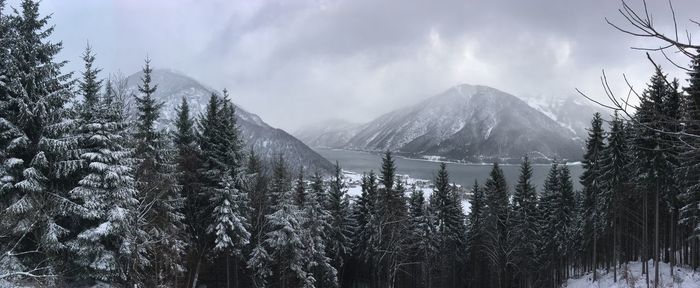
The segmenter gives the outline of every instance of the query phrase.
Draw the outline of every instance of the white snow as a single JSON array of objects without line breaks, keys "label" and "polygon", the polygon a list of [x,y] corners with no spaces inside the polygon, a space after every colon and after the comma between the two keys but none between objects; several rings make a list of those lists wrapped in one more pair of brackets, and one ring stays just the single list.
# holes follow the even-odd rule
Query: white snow
[{"label": "white snow", "polygon": [[[405,181],[406,185],[406,195],[408,198],[412,185],[415,184],[417,189],[423,192],[425,200],[428,202],[433,191],[433,187],[432,182],[428,180],[412,178],[407,175],[397,175]],[[348,190],[348,195],[353,198],[359,197],[362,193],[362,189],[361,184],[362,174],[353,171],[343,170],[343,173],[346,186]],[[471,205],[465,198],[461,204],[465,215],[469,213]]]},{"label": "white snow", "polygon": [[[614,282],[613,272],[606,273],[603,269],[599,269],[599,280],[595,282],[592,281],[592,273],[590,273],[578,278],[569,279],[562,287],[571,288],[597,288],[601,287],[616,288],[637,288],[646,287],[645,276],[641,274],[642,262],[631,262],[618,269],[618,281]],[[689,268],[681,267],[674,267],[673,278],[670,273],[670,265],[662,262],[659,266],[659,287],[688,288],[700,288],[700,273],[696,272]],[[654,266],[653,261],[649,261],[649,267],[650,273],[649,277],[650,283],[649,287],[654,287]]]}]

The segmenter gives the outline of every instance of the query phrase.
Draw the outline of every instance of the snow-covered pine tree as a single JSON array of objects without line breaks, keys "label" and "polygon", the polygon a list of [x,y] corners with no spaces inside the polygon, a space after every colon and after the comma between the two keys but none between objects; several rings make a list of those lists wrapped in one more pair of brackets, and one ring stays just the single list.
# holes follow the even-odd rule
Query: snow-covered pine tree
[{"label": "snow-covered pine tree", "polygon": [[[272,248],[270,241],[270,233],[279,227],[271,223],[270,218],[272,214],[279,211],[279,207],[282,196],[292,197],[292,187],[286,162],[283,155],[279,154],[274,160],[272,164],[272,173],[269,185],[269,189],[266,190],[270,195],[258,200],[268,202],[260,207],[260,214],[264,219],[259,220],[259,229],[254,236],[254,245],[247,263],[247,267],[252,270],[254,283],[259,286],[264,287],[268,285],[268,281],[272,278],[279,280],[280,271],[284,270],[281,265],[284,265],[276,260],[279,255],[274,255],[279,247]],[[294,203],[294,198],[287,199],[294,207],[293,211],[289,208],[286,212],[294,212],[298,215],[294,217],[300,217],[299,208]],[[299,219],[295,218],[294,223],[301,229]],[[301,230],[288,232],[298,234]]]},{"label": "snow-covered pine tree", "polygon": [[300,207],[304,207],[304,202],[308,199],[306,183],[304,177],[304,171],[302,166],[301,168],[300,166],[298,175],[295,183],[294,190],[294,200],[296,205]]},{"label": "snow-covered pine tree", "polygon": [[[285,189],[283,190],[275,191],[278,197],[277,201],[272,208],[274,212],[266,216],[269,227],[264,243],[264,253],[256,248],[256,257],[267,254],[266,258],[273,260],[271,267],[272,275],[280,287],[314,287],[316,280],[308,269],[311,260],[307,250],[311,248],[305,238],[309,236],[304,226],[307,221],[306,216],[294,202],[293,191],[290,186],[288,175],[284,161],[279,160],[276,165],[272,183],[276,183],[274,189]],[[249,262],[249,266],[255,267],[260,265],[257,260],[253,263]],[[266,271],[266,268],[259,271]]]},{"label": "snow-covered pine tree", "polygon": [[422,287],[432,287],[432,280],[431,273],[434,269],[433,265],[433,261],[438,251],[439,244],[437,237],[437,231],[434,226],[435,220],[431,215],[425,200],[423,192],[413,185],[411,191],[409,202],[409,230],[408,239],[409,259],[410,263],[416,263],[404,269],[408,270],[411,275],[421,275],[418,279],[413,281],[418,281],[418,285]]},{"label": "snow-covered pine tree", "polygon": [[387,151],[384,155],[382,162],[380,181],[383,186],[379,190],[377,201],[378,222],[377,233],[381,236],[377,239],[377,246],[380,250],[382,255],[378,255],[381,262],[378,272],[380,286],[393,286],[394,277],[402,256],[404,237],[401,236],[405,232],[406,222],[406,205],[404,189],[397,185],[397,181],[396,168],[391,151]]},{"label": "snow-covered pine tree", "polygon": [[334,173],[329,183],[329,190],[325,204],[326,210],[328,211],[330,218],[328,222],[327,237],[327,247],[328,255],[332,260],[333,265],[338,272],[338,278],[340,283],[342,283],[344,266],[352,252],[352,244],[351,240],[353,227],[352,218],[350,207],[350,200],[347,194],[347,190],[346,185],[343,179],[343,174],[338,162],[336,162]]},{"label": "snow-covered pine tree", "polygon": [[3,161],[0,178],[0,207],[2,216],[0,230],[7,232],[2,245],[4,255],[17,259],[28,267],[40,267],[30,274],[55,274],[61,268],[56,265],[60,251],[64,248],[67,223],[58,220],[66,215],[68,182],[60,164],[64,160],[71,142],[65,137],[71,123],[68,111],[63,105],[72,99],[70,75],[60,73],[65,63],[54,60],[62,48],[61,44],[49,42],[53,29],[48,23],[49,17],[39,16],[39,2],[24,0],[18,13],[12,16],[0,15],[0,25],[2,46],[0,54],[0,128],[0,157]]},{"label": "snow-covered pine tree", "polygon": [[77,139],[77,148],[71,153],[78,156],[80,179],[77,186],[68,193],[72,202],[70,219],[74,224],[68,246],[72,263],[70,271],[74,277],[85,280],[89,283],[99,280],[111,283],[122,283],[126,280],[132,240],[129,231],[135,227],[136,194],[130,150],[124,146],[126,123],[113,113],[113,95],[108,89],[101,98],[99,94],[101,81],[97,80],[97,74],[100,70],[93,67],[94,56],[88,46],[83,56],[86,67],[79,87],[84,99],[79,108],[79,116],[74,134]]},{"label": "snow-covered pine tree", "polygon": [[602,186],[600,182],[601,168],[601,161],[605,138],[604,131],[602,127],[602,119],[600,113],[595,113],[593,117],[586,141],[585,153],[583,158],[582,165],[584,170],[581,176],[580,181],[583,187],[585,216],[587,217],[584,228],[584,245],[585,255],[592,255],[583,263],[588,263],[588,269],[593,270],[593,280],[597,278],[596,268],[599,263],[598,254],[598,242],[601,232],[604,227],[602,219],[604,219],[600,208]]},{"label": "snow-covered pine tree", "polygon": [[535,261],[537,254],[539,238],[538,237],[538,225],[537,196],[534,185],[531,182],[533,170],[527,155],[524,158],[520,168],[520,175],[517,183],[515,187],[512,201],[513,219],[513,226],[512,226],[514,237],[514,256],[516,261],[517,273],[515,276],[519,287],[533,287],[537,266]]},{"label": "snow-covered pine tree", "polygon": [[296,192],[297,196],[304,195],[302,210],[303,218],[305,219],[304,228],[304,238],[306,243],[309,262],[306,269],[313,274],[317,286],[322,287],[338,287],[337,270],[332,264],[332,259],[326,255],[327,249],[326,239],[329,239],[327,232],[329,227],[329,222],[331,218],[330,214],[325,208],[321,201],[324,197],[325,190],[321,188],[303,193],[299,193],[300,188],[297,185]]},{"label": "snow-covered pine tree", "polygon": [[156,128],[156,122],[160,116],[160,110],[163,104],[156,101],[154,94],[158,86],[152,83],[151,74],[150,59],[146,59],[143,69],[142,83],[138,87],[140,95],[135,97],[137,112],[136,132],[133,136],[135,141],[135,157],[138,163],[136,170],[136,180],[139,204],[139,226],[148,233],[149,239],[144,243],[139,243],[139,249],[146,249],[149,257],[139,265],[135,265],[135,281],[151,286],[164,285],[174,285],[177,276],[182,270],[180,258],[184,252],[185,244],[182,238],[184,228],[182,222],[184,217],[181,213],[182,201],[176,179],[173,152],[166,138],[166,134]]},{"label": "snow-covered pine tree", "polygon": [[437,269],[440,273],[439,281],[435,283],[439,286],[448,286],[453,287],[457,286],[458,262],[463,254],[461,252],[464,245],[466,233],[464,223],[464,217],[459,200],[455,198],[455,191],[449,182],[449,176],[445,163],[441,163],[437,172],[435,180],[435,187],[430,198],[430,210],[435,220],[435,224],[437,231],[437,238],[439,242],[438,263]]},{"label": "snow-covered pine tree", "polygon": [[353,252],[359,263],[365,264],[361,273],[370,276],[362,280],[368,281],[371,285],[376,285],[376,270],[372,270],[376,265],[375,260],[377,245],[377,241],[379,229],[378,224],[377,200],[378,196],[378,186],[376,174],[372,171],[363,175],[361,183],[362,190],[361,194],[353,206],[353,216],[355,224],[355,230],[353,234]]},{"label": "snow-covered pine tree", "polygon": [[243,260],[243,250],[250,241],[250,231],[248,197],[247,191],[249,179],[245,165],[245,156],[243,152],[243,143],[236,123],[235,108],[228,98],[228,94],[225,89],[221,99],[213,95],[204,121],[203,140],[209,139],[210,143],[203,144],[204,168],[210,169],[202,173],[207,177],[205,192],[208,196],[212,215],[207,230],[213,237],[214,250],[223,253],[227,264],[227,281],[230,281],[230,261],[229,256],[235,256],[233,272],[233,285],[238,286],[238,262]]},{"label": "snow-covered pine tree", "polygon": [[177,152],[175,161],[177,165],[177,180],[181,188],[180,193],[183,200],[182,213],[185,217],[183,222],[187,238],[187,270],[186,283],[196,288],[203,262],[208,253],[211,246],[206,230],[210,214],[205,214],[208,199],[203,196],[199,171],[201,167],[200,151],[197,142],[196,132],[194,127],[195,122],[191,115],[187,100],[183,97],[181,104],[176,108],[177,116],[175,124],[175,129],[172,133],[173,144]]},{"label": "snow-covered pine tree", "polygon": [[509,275],[512,257],[511,234],[509,233],[511,225],[511,213],[510,209],[508,188],[503,172],[497,163],[494,163],[492,170],[488,179],[485,184],[484,188],[485,206],[483,212],[484,230],[484,252],[488,259],[492,273],[492,287],[504,288],[510,286],[511,275]]},{"label": "snow-covered pine tree", "polygon": [[266,278],[270,276],[271,272],[266,264],[272,262],[263,245],[265,234],[266,220],[265,218],[267,211],[272,210],[269,206],[269,199],[267,185],[267,178],[264,172],[262,163],[259,158],[252,149],[248,155],[247,168],[247,172],[250,176],[249,191],[250,228],[251,236],[249,247],[249,258],[246,263],[247,267],[252,273],[253,284],[257,287],[264,287]]}]

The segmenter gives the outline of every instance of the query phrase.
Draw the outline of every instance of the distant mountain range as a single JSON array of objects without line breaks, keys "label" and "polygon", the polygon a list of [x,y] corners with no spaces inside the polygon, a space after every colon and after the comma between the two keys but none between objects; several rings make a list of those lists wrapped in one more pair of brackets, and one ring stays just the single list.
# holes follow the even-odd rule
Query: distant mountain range
[{"label": "distant mountain range", "polygon": [[517,162],[526,154],[536,161],[546,162],[552,159],[579,160],[583,152],[583,140],[592,115],[599,109],[573,98],[550,102],[539,99],[522,99],[488,86],[474,86],[465,84],[453,87],[444,92],[411,106],[392,111],[364,124],[353,124],[338,120],[307,126],[297,131],[293,134],[310,146],[371,151],[391,150],[410,157],[450,160],[468,162],[488,162],[496,160],[504,162]]},{"label": "distant mountain range", "polygon": [[[272,127],[263,121],[259,116],[237,106],[236,112],[237,122],[248,147],[252,149],[265,160],[269,161],[278,154],[283,154],[290,167],[295,169],[303,165],[307,170],[325,172],[332,171],[333,165],[302,142],[283,130]],[[171,70],[157,69],[152,72],[152,82],[158,86],[155,96],[158,101],[164,103],[158,125],[171,128],[177,115],[175,109],[179,104],[184,96],[187,100],[194,117],[204,112],[209,99],[212,94],[218,92],[183,74]],[[137,85],[141,83],[142,71],[127,77],[127,93],[138,94]]]}]

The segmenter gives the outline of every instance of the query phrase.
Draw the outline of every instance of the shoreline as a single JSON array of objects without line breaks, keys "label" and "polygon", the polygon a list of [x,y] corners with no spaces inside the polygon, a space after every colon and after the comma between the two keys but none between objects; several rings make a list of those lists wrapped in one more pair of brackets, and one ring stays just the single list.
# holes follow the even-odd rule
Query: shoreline
[{"label": "shoreline", "polygon": [[[494,164],[491,162],[460,162],[453,160],[446,159],[442,161],[438,160],[434,160],[423,158],[416,158],[399,154],[397,152],[394,156],[401,159],[426,162],[437,163],[442,163],[458,165],[469,166],[490,166]],[[383,152],[373,151],[359,150],[339,148],[319,147],[310,147],[314,151],[318,149],[337,151],[355,152],[373,154],[379,155]],[[559,164],[563,164],[567,166],[578,166],[582,165],[581,161],[572,161],[574,162],[558,163]],[[506,163],[498,162],[499,166],[518,166],[521,164],[511,163]],[[532,166],[551,166],[553,163],[531,163]]]}]

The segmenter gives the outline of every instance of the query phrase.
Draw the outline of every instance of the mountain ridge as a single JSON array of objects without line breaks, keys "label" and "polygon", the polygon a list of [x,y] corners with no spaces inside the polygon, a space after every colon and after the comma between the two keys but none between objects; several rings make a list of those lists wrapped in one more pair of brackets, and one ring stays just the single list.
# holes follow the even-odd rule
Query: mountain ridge
[{"label": "mountain ridge", "polygon": [[[301,140],[312,146],[370,151],[390,150],[413,157],[438,156],[452,160],[467,162],[481,162],[487,159],[500,159],[519,158],[529,153],[538,158],[576,159],[582,154],[582,146],[575,133],[563,127],[548,116],[534,108],[520,98],[488,86],[461,84],[412,105],[394,110],[380,116],[369,122],[348,130],[327,128],[317,135],[303,127],[295,133]],[[322,141],[332,135],[337,139],[350,139],[342,143],[331,143]]]}]

